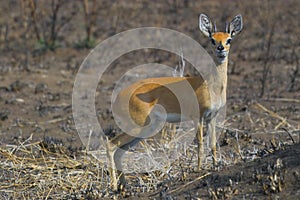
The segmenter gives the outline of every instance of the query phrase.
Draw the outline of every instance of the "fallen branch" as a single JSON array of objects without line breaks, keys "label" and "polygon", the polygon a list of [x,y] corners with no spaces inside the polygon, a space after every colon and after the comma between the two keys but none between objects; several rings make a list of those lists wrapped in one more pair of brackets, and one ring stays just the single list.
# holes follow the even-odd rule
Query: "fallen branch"
[{"label": "fallen branch", "polygon": [[262,100],[267,101],[269,101],[280,102],[278,101],[283,102],[296,103],[300,103],[300,100],[298,99],[283,98],[266,98]]},{"label": "fallen branch", "polygon": [[[279,131],[268,131],[267,133],[270,134],[280,134],[287,133],[285,131],[281,131],[277,130]],[[262,134],[266,134],[266,132],[267,131],[256,131],[258,132],[248,133],[251,134],[259,135]],[[292,134],[299,134],[300,136],[300,129],[296,129],[289,132]]]}]

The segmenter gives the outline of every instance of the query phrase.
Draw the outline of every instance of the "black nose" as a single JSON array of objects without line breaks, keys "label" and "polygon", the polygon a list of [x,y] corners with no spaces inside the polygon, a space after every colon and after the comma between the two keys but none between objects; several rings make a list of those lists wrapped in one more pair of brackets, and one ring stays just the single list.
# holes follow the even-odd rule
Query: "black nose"
[{"label": "black nose", "polygon": [[221,51],[224,50],[224,46],[223,45],[219,45],[217,48],[217,50]]}]

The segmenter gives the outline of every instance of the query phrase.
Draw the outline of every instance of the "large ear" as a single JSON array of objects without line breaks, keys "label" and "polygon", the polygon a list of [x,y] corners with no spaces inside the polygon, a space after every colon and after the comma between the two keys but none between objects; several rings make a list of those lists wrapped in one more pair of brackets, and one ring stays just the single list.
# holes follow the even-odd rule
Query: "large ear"
[{"label": "large ear", "polygon": [[213,26],[211,21],[208,16],[204,14],[200,14],[199,19],[199,27],[201,31],[205,36],[210,37],[211,37],[211,36],[213,32]]},{"label": "large ear", "polygon": [[231,37],[233,37],[240,33],[243,27],[242,16],[243,15],[238,14],[240,15],[235,16],[231,22],[230,23],[229,28],[229,32],[231,35]]}]

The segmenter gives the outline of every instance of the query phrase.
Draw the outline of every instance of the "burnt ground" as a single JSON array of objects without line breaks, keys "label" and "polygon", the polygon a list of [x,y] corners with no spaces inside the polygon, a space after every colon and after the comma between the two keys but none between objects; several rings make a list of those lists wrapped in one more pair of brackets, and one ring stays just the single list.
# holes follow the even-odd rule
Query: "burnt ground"
[{"label": "burnt ground", "polygon": [[[176,164],[182,166],[175,177],[157,175],[160,179],[150,186],[146,185],[146,193],[130,186],[137,184],[136,177],[149,178],[149,174],[128,174],[129,185],[125,192],[116,195],[116,197],[141,198],[184,199],[297,199],[300,194],[299,178],[300,168],[299,162],[300,104],[299,16],[297,0],[277,1],[228,1],[222,2],[205,0],[196,2],[184,1],[94,1],[89,1],[89,19],[85,20],[83,2],[76,1],[60,2],[53,1],[53,8],[50,1],[39,2],[33,7],[32,1],[8,1],[0,3],[1,16],[0,21],[0,132],[1,162],[0,191],[3,198],[55,198],[59,197],[64,199],[112,197],[113,193],[106,187],[108,183],[99,185],[92,177],[91,196],[81,191],[83,185],[64,187],[58,184],[52,187],[43,185],[39,178],[35,179],[39,184],[32,183],[32,177],[27,178],[31,171],[29,166],[27,173],[21,173],[22,165],[21,158],[30,163],[29,157],[48,155],[53,158],[61,155],[39,154],[35,155],[31,144],[37,144],[50,151],[61,152],[52,148],[64,148],[64,156],[81,161],[83,147],[74,124],[72,113],[72,92],[76,74],[82,62],[96,44],[120,32],[139,27],[163,27],[179,31],[191,37],[208,49],[209,43],[201,34],[198,28],[198,16],[202,11],[212,17],[221,28],[221,24],[239,13],[243,14],[244,30],[233,42],[230,56],[228,80],[227,113],[225,123],[219,139],[219,169],[204,168],[203,172],[196,172],[181,158]],[[96,95],[96,111],[101,125],[106,128],[114,125],[109,102],[116,81],[132,66],[151,62],[174,66],[178,63],[178,57],[170,53],[156,50],[141,50],[129,53],[114,61],[99,83]],[[105,166],[81,164],[66,169],[86,170],[94,167],[105,168]],[[86,26],[91,23],[90,40],[87,40]],[[52,11],[59,8],[55,19]],[[20,155],[16,152],[20,147],[24,148]],[[15,160],[11,160],[14,156],[21,156]]]}]

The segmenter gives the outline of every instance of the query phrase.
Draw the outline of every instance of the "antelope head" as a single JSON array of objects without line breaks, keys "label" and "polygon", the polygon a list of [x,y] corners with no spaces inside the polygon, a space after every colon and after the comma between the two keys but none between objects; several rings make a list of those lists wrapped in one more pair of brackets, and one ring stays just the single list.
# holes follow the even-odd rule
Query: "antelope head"
[{"label": "antelope head", "polygon": [[235,16],[228,26],[228,23],[226,23],[224,32],[217,32],[216,25],[212,23],[208,16],[204,14],[200,14],[199,19],[199,27],[201,31],[204,35],[210,39],[212,45],[217,59],[220,63],[224,63],[228,58],[229,51],[232,39],[238,34],[240,33],[243,27],[242,16],[240,15]]}]

